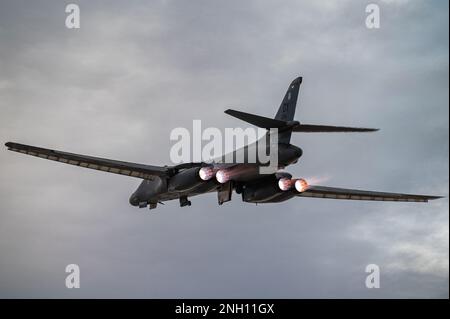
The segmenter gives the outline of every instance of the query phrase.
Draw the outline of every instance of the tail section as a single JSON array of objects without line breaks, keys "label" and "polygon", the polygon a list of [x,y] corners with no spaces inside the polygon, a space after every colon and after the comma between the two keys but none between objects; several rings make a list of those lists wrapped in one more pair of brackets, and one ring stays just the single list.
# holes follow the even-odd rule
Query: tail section
[{"label": "tail section", "polygon": [[300,85],[302,82],[302,77],[299,77],[293,80],[288,89],[278,110],[274,119],[288,122],[289,121],[293,121],[295,114],[296,107],[298,96]]},{"label": "tail section", "polygon": [[[299,91],[300,86],[302,82],[302,77],[299,77],[292,81],[275,116],[275,119],[287,122],[293,121],[295,113]],[[290,130],[286,130],[279,133],[278,139],[279,143],[289,144],[291,139],[292,131]]]},{"label": "tail section", "polygon": [[278,138],[279,143],[285,144],[289,144],[292,132],[316,133],[325,132],[371,132],[376,131],[379,129],[355,127],[336,126],[324,125],[302,124],[294,120],[295,113],[300,86],[302,82],[302,77],[298,77],[291,83],[276,114],[274,119],[230,109],[226,110],[225,113],[247,122],[261,128],[265,128],[268,130],[271,128],[277,128],[279,133]]},{"label": "tail section", "polygon": [[257,115],[239,111],[229,109],[225,111],[225,113],[232,116],[258,127],[267,129],[274,128],[281,128],[285,127],[287,123],[285,121],[274,119],[269,118]]},{"label": "tail section", "polygon": [[290,84],[274,119],[269,118],[243,112],[229,109],[225,111],[225,113],[240,119],[254,125],[268,130],[271,128],[278,128],[279,132],[278,139],[279,143],[289,144],[292,132],[290,128],[299,122],[293,123],[300,85],[302,82],[302,77],[298,77]]}]

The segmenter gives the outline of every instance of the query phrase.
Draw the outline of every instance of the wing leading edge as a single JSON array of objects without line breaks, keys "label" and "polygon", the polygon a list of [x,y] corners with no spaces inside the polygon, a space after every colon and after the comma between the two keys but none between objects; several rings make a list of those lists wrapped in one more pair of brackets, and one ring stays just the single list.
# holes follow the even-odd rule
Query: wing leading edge
[{"label": "wing leading edge", "polygon": [[321,198],[332,199],[355,200],[378,201],[386,201],[409,202],[427,202],[431,200],[442,198],[441,196],[432,196],[424,195],[406,194],[398,193],[380,192],[360,190],[320,186],[314,186],[312,185],[305,191],[296,196],[305,197]]},{"label": "wing leading edge", "polygon": [[127,162],[95,157],[71,153],[48,149],[33,146],[10,142],[7,142],[5,145],[9,150],[25,154],[63,163],[102,171],[139,178],[152,180],[156,176],[167,176],[172,168],[159,166],[153,166]]}]

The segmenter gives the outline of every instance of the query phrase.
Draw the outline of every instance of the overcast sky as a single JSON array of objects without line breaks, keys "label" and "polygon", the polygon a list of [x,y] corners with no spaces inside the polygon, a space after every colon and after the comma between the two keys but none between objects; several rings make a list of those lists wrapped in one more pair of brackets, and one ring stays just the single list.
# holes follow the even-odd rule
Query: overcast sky
[{"label": "overcast sky", "polygon": [[[377,0],[381,11],[381,29],[366,29],[365,1],[77,1],[81,10],[81,29],[71,31],[65,27],[65,3],[60,1],[0,1],[0,134],[3,142],[11,141],[121,160],[158,165],[169,164],[170,132],[175,127],[191,128],[193,119],[201,119],[204,127],[248,127],[242,122],[222,113],[229,107],[273,117],[291,80],[300,75],[304,77],[295,118],[306,123],[376,127],[382,130],[372,134],[296,134],[291,141],[305,151],[299,163],[288,168],[295,177],[320,177],[325,185],[386,191],[448,195],[449,175],[449,122],[448,1]],[[127,200],[141,180],[69,166],[0,150],[0,297],[41,297],[238,298],[385,298],[449,297],[449,199],[423,203],[358,202],[297,198],[280,204],[256,205],[243,203],[238,195],[219,208],[215,193],[192,198],[192,206],[181,208],[176,200],[151,211],[130,206]],[[81,289],[65,288],[65,266],[74,262],[81,267]],[[365,265],[376,263],[381,269],[381,289],[365,288]]]}]

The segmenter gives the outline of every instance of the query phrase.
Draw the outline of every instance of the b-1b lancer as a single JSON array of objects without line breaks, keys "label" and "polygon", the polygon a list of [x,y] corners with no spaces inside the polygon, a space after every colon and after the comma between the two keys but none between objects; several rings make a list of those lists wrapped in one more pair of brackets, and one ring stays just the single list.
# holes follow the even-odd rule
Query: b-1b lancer
[{"label": "b-1b lancer", "polygon": [[278,143],[278,170],[270,174],[261,174],[259,169],[261,162],[252,163],[248,162],[232,163],[215,162],[207,163],[186,163],[169,166],[154,166],[120,161],[76,154],[10,142],[5,144],[9,150],[63,163],[142,179],[141,183],[129,200],[130,204],[142,208],[148,207],[152,209],[156,208],[158,203],[178,199],[181,207],[191,205],[189,198],[204,193],[217,192],[219,204],[230,201],[233,191],[242,195],[243,202],[256,203],[276,203],[285,201],[294,197],[304,197],[349,200],[379,201],[416,202],[426,202],[441,197],[434,196],[358,190],[315,185],[302,178],[294,178],[288,173],[283,170],[289,165],[297,162],[303,153],[300,148],[290,143],[292,132],[372,132],[378,129],[304,124],[294,120],[294,116],[302,77],[298,77],[290,84],[279,108],[274,118],[270,118],[233,110],[226,110],[225,113],[254,125],[260,128],[267,129],[266,138],[271,135],[272,129],[277,129]]}]

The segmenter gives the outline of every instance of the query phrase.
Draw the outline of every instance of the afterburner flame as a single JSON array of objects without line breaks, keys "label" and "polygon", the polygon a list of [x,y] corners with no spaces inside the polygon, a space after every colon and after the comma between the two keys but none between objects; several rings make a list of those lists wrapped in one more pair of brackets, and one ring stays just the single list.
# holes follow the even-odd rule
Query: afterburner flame
[{"label": "afterburner flame", "polygon": [[331,177],[327,175],[324,175],[320,176],[309,176],[304,179],[307,180],[309,185],[319,185],[319,184],[328,182],[331,178]]},{"label": "afterburner flame", "polygon": [[243,166],[239,165],[231,168],[226,168],[218,170],[216,174],[216,178],[219,183],[225,183],[231,180],[235,180],[244,177],[242,176],[247,176],[252,175],[257,173],[258,169],[257,167],[251,166]]},{"label": "afterburner flame", "polygon": [[218,170],[216,174],[216,178],[219,183],[225,183],[230,180],[230,176],[227,172],[226,170]]},{"label": "afterburner flame", "polygon": [[297,179],[295,182],[295,187],[298,192],[303,192],[307,190],[309,185],[305,179]]},{"label": "afterburner flame", "polygon": [[199,176],[202,180],[206,181],[211,179],[214,175],[216,171],[214,168],[210,167],[204,167],[199,170]]},{"label": "afterburner flame", "polygon": [[288,178],[281,178],[280,180],[279,178],[278,184],[279,188],[283,191],[286,191],[290,189],[294,186],[296,180]]},{"label": "afterburner flame", "polygon": [[309,186],[307,181],[303,178],[297,179],[296,179],[283,178],[279,179],[278,184],[279,188],[283,191],[291,190],[294,186],[298,192],[302,192],[306,191]]}]

